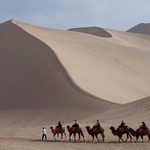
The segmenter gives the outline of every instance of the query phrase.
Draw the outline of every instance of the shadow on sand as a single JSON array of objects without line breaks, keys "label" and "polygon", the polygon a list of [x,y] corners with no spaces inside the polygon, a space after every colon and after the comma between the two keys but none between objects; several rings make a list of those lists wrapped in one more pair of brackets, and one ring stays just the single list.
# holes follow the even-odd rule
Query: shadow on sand
[{"label": "shadow on sand", "polygon": [[[106,142],[101,141],[97,142],[99,141],[95,141],[93,142],[88,140],[86,141],[76,141],[62,140],[43,140],[39,139],[37,140],[29,140],[32,142],[45,142],[60,143],[76,143],[74,144],[79,143],[94,144],[135,144],[135,142],[124,142],[110,141],[104,141]],[[140,142],[136,142],[138,143],[142,143],[142,142],[138,141]],[[144,142],[143,143],[147,143],[148,142]]]}]

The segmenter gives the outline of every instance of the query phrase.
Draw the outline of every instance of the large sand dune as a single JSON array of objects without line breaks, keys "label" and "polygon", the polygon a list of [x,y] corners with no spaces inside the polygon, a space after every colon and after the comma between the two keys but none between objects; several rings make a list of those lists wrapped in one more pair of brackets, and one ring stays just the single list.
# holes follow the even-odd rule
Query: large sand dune
[{"label": "large sand dune", "polygon": [[[125,103],[129,102],[149,96],[150,90],[150,69],[149,65],[150,61],[150,36],[133,34],[124,32],[105,29],[105,31],[113,37],[108,38],[97,36],[71,31],[65,31],[50,29],[43,28],[15,21],[12,21],[21,27],[26,31],[41,40],[46,44],[51,47],[66,70],[69,75],[72,79],[79,87],[95,96],[111,101],[118,103]],[[92,31],[94,32],[94,29],[98,29],[93,27]]]},{"label": "large sand dune", "polygon": [[[116,150],[123,149],[150,149],[149,143],[117,143],[118,138],[113,136],[109,129],[111,125],[117,127],[120,123],[123,118],[129,127],[133,127],[134,129],[138,128],[142,121],[145,121],[150,128],[150,100],[150,78],[150,69],[149,65],[150,61],[150,36],[129,33],[107,29],[92,28],[88,34],[89,28],[85,29],[83,34],[81,30],[79,32],[50,29],[40,27],[16,21],[8,21],[0,25],[0,116],[1,121],[0,126],[0,149],[33,149],[37,150],[44,149],[84,149],[88,150],[95,149],[112,149]],[[58,120],[62,121],[64,126],[73,124],[74,119],[78,119],[85,135],[86,142],[77,142],[65,140],[59,141],[55,141],[49,129],[50,125],[56,125]],[[87,133],[84,126],[88,125],[92,126],[98,118],[105,131],[105,142],[89,142],[93,139]],[[42,131],[43,125],[47,130],[48,141],[41,141]],[[107,38],[102,35],[104,30],[112,36]],[[99,31],[99,36],[95,36],[96,31]],[[148,139],[144,138],[145,142]]]},{"label": "large sand dune", "polygon": [[3,113],[7,112],[5,117],[3,117],[2,124],[6,125],[6,123],[9,119],[9,125],[12,126],[12,124],[16,126],[17,122],[17,126],[36,125],[55,123],[59,120],[65,122],[73,120],[76,118],[83,118],[97,114],[118,105],[95,97],[83,91],[74,84],[52,50],[52,49],[42,42],[29,34],[16,25],[9,21],[0,25],[1,31],[1,35],[0,64],[1,72],[0,76],[1,78],[0,82],[1,102],[0,109]]}]

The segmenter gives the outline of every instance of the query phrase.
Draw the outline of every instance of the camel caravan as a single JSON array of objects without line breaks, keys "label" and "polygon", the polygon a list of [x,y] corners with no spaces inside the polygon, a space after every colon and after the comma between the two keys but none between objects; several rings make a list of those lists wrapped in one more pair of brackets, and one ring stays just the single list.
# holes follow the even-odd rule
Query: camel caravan
[{"label": "camel caravan", "polygon": [[[135,130],[131,128],[129,128],[125,123],[123,119],[119,127],[116,130],[114,126],[111,126],[110,129],[112,133],[114,136],[118,136],[119,140],[118,142],[123,141],[122,137],[125,133],[127,137],[128,138],[124,141],[127,142],[127,141],[130,136],[130,143],[132,140],[132,136],[134,136],[136,137],[136,141],[134,142],[137,142],[138,138],[141,137],[143,143],[143,136],[148,136],[148,143],[150,140],[150,131],[148,127],[146,126],[145,122],[142,122],[142,125],[138,128],[140,129]],[[89,135],[92,136],[92,141],[94,141],[94,137],[96,137],[97,141],[99,141],[98,136],[98,134],[101,134],[102,138],[102,140],[103,142],[105,137],[104,130],[101,126],[99,122],[99,120],[97,120],[96,124],[91,128],[92,127],[88,126],[85,127]],[[71,142],[71,136],[74,135],[74,141],[76,141],[76,134],[78,134],[78,142],[81,138],[82,135],[83,141],[85,141],[84,136],[84,135],[83,131],[81,127],[79,127],[79,124],[76,119],[75,122],[71,127],[68,124],[67,129],[69,133],[69,139]],[[65,127],[62,127],[62,123],[59,121],[57,126],[56,127],[52,126],[50,128],[55,140],[56,140],[55,136],[56,134],[59,140],[59,134],[61,134],[61,141],[63,138],[63,134],[65,137],[65,141],[67,137],[67,135],[65,131]]]}]

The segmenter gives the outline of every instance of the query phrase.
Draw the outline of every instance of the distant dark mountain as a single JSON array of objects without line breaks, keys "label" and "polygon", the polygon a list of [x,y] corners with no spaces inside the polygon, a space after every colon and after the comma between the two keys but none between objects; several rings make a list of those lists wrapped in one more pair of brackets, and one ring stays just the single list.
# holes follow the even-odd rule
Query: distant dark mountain
[{"label": "distant dark mountain", "polygon": [[141,23],[137,25],[126,31],[127,32],[137,33],[141,34],[150,35],[150,23],[146,24],[145,23]]}]

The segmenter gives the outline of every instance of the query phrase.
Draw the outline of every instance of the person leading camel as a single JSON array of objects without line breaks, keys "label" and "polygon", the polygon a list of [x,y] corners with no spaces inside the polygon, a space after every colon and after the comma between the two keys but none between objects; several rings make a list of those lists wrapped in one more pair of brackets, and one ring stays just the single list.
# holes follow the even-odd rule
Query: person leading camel
[{"label": "person leading camel", "polygon": [[46,131],[46,130],[43,126],[43,130],[42,141],[45,136],[45,140],[47,140]]}]

